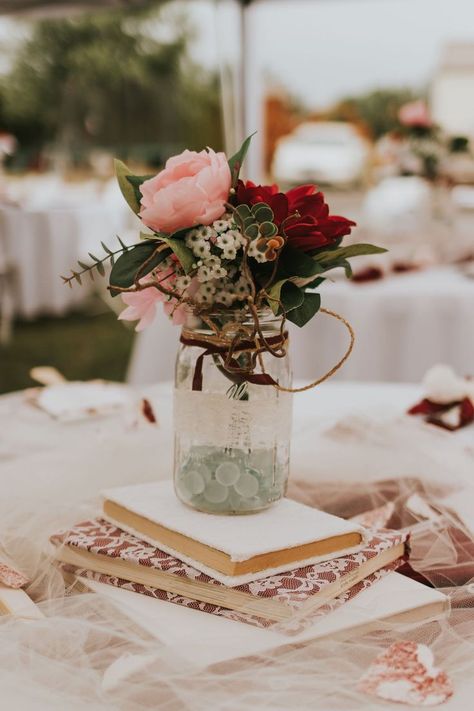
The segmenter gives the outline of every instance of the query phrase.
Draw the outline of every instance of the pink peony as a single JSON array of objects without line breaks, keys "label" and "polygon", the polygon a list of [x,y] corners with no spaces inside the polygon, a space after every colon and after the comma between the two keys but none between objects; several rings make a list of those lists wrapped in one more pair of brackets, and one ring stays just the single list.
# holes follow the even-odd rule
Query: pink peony
[{"label": "pink peony", "polygon": [[186,150],[180,154],[167,160],[165,168],[156,176],[142,183],[140,189],[142,194],[140,216],[145,225],[154,230],[170,233],[180,229],[200,224],[209,225],[224,213],[231,185],[231,175],[226,156],[223,152],[216,153],[211,149],[198,152]]},{"label": "pink peony", "polygon": [[404,104],[400,109],[398,115],[401,124],[406,126],[413,127],[417,126],[420,127],[428,128],[432,126],[432,121],[427,107],[424,101],[422,99]]}]

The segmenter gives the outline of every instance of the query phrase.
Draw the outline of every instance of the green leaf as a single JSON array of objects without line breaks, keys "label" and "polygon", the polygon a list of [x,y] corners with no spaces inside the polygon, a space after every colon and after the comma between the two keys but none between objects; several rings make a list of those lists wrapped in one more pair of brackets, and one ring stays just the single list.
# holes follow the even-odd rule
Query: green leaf
[{"label": "green leaf", "polygon": [[140,209],[141,204],[142,194],[140,190],[142,183],[151,178],[155,176],[151,175],[137,176],[135,175],[127,175],[126,180],[132,185],[134,192],[136,201]]},{"label": "green leaf", "polygon": [[244,204],[242,204],[237,207],[235,211],[239,217],[243,220],[250,217],[254,218],[253,217],[251,211],[248,205]]},{"label": "green leaf", "polygon": [[260,234],[265,237],[271,237],[275,235],[278,231],[277,227],[274,223],[270,222],[262,222],[260,225]]},{"label": "green leaf", "polygon": [[243,220],[243,226],[244,230],[251,225],[254,225],[255,223],[255,219],[253,216],[249,216]]},{"label": "green leaf", "polygon": [[104,265],[100,262],[98,262],[96,266],[97,271],[98,271],[101,276],[105,276],[105,270]]},{"label": "green leaf", "polygon": [[78,260],[78,263],[80,267],[84,270],[89,270],[90,266]]},{"label": "green leaf", "polygon": [[127,178],[132,175],[132,174],[128,167],[122,162],[116,159],[114,162],[115,171],[118,183],[123,196],[130,207],[138,215],[140,208],[140,202],[137,200],[134,186],[131,184]]},{"label": "green leaf", "polygon": [[256,131],[244,140],[239,150],[230,158],[228,162],[231,173],[232,179],[232,188],[236,186],[238,180],[241,167],[249,148],[251,140]]},{"label": "green leaf", "polygon": [[73,271],[72,272],[73,276],[75,280],[80,284],[78,285],[82,285],[82,282],[81,277],[77,272]]},{"label": "green leaf", "polygon": [[[275,315],[281,314],[283,310],[287,313],[296,308],[302,304],[305,296],[303,291],[293,283],[285,279],[283,279],[275,283],[271,288],[269,292],[269,305]],[[281,307],[283,304],[283,309]]]},{"label": "green leaf", "polygon": [[310,282],[305,285],[305,289],[314,289],[318,287],[321,283],[325,281],[325,277],[317,277],[317,278]]},{"label": "green leaf", "polygon": [[300,250],[289,245],[285,245],[280,258],[280,272],[282,276],[293,277],[300,277],[305,278],[315,276],[323,271],[322,267],[317,261]]},{"label": "green leaf", "polygon": [[88,254],[93,261],[98,262],[100,261],[95,255],[89,252],[88,253]]},{"label": "green leaf", "polygon": [[266,222],[273,222],[274,218],[274,214],[272,209],[264,203],[257,203],[252,206],[252,212],[259,223]]},{"label": "green leaf", "polygon": [[311,293],[306,293],[302,304],[292,310],[288,314],[288,320],[289,320],[299,327],[302,327],[308,323],[318,311],[321,305],[321,298],[319,294]]},{"label": "green leaf", "polygon": [[172,250],[177,257],[187,275],[192,270],[192,266],[196,259],[192,252],[185,244],[182,239],[171,236],[166,238],[161,238]]},{"label": "green leaf", "polygon": [[112,252],[103,241],[101,241],[101,245],[103,249],[107,254],[111,255],[113,254]]},{"label": "green leaf", "polygon": [[245,235],[250,239],[254,239],[258,237],[259,232],[258,225],[254,224],[248,226],[245,230]]},{"label": "green leaf", "polygon": [[357,256],[380,254],[386,252],[386,249],[369,244],[362,243],[358,244],[350,245],[333,250],[327,250],[314,255],[313,259],[322,264],[341,259],[346,259]]},{"label": "green leaf", "polygon": [[117,238],[123,250],[126,251],[130,248],[126,245],[124,243],[118,235],[117,234]]},{"label": "green leaf", "polygon": [[[116,296],[119,292],[113,289],[114,286],[125,288],[131,287],[134,283],[137,272],[147,259],[149,259],[156,250],[159,245],[154,241],[149,241],[140,243],[130,248],[117,259],[111,271],[109,282],[112,296]],[[146,271],[140,276],[144,276],[151,271],[167,257],[172,251],[168,249],[164,249],[157,253],[147,266]]]}]

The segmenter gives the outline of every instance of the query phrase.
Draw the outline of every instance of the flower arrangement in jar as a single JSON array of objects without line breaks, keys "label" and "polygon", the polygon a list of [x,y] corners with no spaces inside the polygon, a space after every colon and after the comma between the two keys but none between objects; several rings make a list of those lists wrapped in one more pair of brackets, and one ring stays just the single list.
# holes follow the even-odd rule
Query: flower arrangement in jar
[{"label": "flower arrangement in jar", "polygon": [[123,163],[116,161],[117,178],[125,200],[147,228],[135,245],[127,246],[122,241],[115,251],[103,244],[106,255],[90,264],[81,263],[64,281],[70,285],[88,273],[105,273],[105,265],[110,261],[109,288],[112,295],[121,297],[126,306],[118,318],[137,321],[136,331],[149,326],[160,303],[174,323],[183,326],[176,368],[174,408],[175,436],[175,492],[184,503],[209,513],[252,513],[268,507],[284,496],[289,472],[292,379],[288,353],[287,320],[303,328],[321,309],[319,289],[329,271],[341,266],[351,277],[350,257],[384,252],[381,248],[366,244],[341,245],[356,223],[344,217],[331,215],[323,194],[313,185],[304,185],[282,193],[277,185],[263,186],[239,179],[240,169],[250,144],[250,136],[232,158],[209,149],[198,152],[186,150],[168,160],[163,170],[154,176],[135,176]]}]

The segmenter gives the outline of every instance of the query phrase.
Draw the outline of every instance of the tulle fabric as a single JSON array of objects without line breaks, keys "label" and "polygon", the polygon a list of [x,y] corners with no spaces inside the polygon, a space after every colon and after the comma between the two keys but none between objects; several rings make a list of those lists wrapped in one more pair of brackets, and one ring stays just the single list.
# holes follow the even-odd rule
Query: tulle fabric
[{"label": "tulle fabric", "polygon": [[[303,428],[295,435],[294,474],[289,491],[290,496],[348,518],[389,503],[387,526],[411,530],[411,571],[405,571],[444,591],[452,601],[449,614],[427,622],[398,625],[381,622],[369,632],[351,631],[301,645],[292,644],[254,657],[224,662],[204,669],[183,656],[179,644],[156,640],[104,598],[93,593],[72,594],[46,552],[49,534],[96,514],[97,500],[93,493],[102,487],[129,482],[121,471],[83,469],[82,480],[70,485],[67,469],[29,472],[31,486],[2,478],[0,505],[0,540],[3,548],[32,582],[27,590],[46,617],[29,622],[0,617],[0,708],[97,711],[151,709],[204,711],[213,708],[240,711],[245,708],[273,709],[369,709],[392,708],[392,704],[358,693],[357,682],[375,656],[396,640],[407,639],[425,643],[433,650],[436,665],[445,670],[453,681],[455,693],[445,704],[444,709],[469,709],[474,689],[474,537],[470,524],[449,507],[454,492],[466,502],[474,502],[474,455],[467,442],[405,420],[388,424],[362,418],[349,418],[328,429],[317,441],[318,477],[302,446],[308,435]],[[44,477],[42,487],[33,477]]]}]

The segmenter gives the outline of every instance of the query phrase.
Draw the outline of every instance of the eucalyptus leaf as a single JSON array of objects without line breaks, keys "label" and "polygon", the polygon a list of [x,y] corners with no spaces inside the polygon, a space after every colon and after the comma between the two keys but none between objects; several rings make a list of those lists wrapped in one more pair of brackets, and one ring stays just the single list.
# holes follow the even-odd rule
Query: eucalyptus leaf
[{"label": "eucalyptus leaf", "polygon": [[301,305],[295,308],[288,313],[288,319],[300,328],[307,324],[319,310],[321,305],[321,298],[319,294],[313,293],[304,293],[304,299]]},{"label": "eucalyptus leaf", "polygon": [[[114,286],[125,288],[131,287],[134,283],[137,273],[144,263],[151,257],[158,247],[156,241],[147,241],[138,244],[131,247],[118,258],[113,266],[110,276],[109,282],[112,296],[115,296],[121,292],[113,289]],[[140,276],[145,276],[160,264],[171,253],[171,249],[161,249],[149,263],[145,272]]]},{"label": "eucalyptus leaf", "polygon": [[244,140],[239,150],[230,158],[228,162],[231,173],[232,179],[232,187],[236,188],[235,187],[237,183],[242,165],[248,151],[252,137],[256,134],[256,131]]}]

